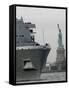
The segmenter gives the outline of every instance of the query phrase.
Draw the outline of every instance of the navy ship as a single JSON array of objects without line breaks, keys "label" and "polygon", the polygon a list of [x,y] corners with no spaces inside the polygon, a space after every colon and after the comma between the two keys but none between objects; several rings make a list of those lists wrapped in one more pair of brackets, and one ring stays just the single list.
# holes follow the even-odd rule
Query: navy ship
[{"label": "navy ship", "polygon": [[35,33],[33,29],[36,28],[35,24],[33,24],[30,22],[24,22],[22,16],[21,19],[16,19],[16,81],[19,82],[31,81],[40,80],[40,76],[42,71],[46,64],[48,53],[49,55],[50,49],[51,49],[49,44],[46,43],[45,45],[40,45],[39,43],[35,42],[35,35],[34,35],[36,32]]}]

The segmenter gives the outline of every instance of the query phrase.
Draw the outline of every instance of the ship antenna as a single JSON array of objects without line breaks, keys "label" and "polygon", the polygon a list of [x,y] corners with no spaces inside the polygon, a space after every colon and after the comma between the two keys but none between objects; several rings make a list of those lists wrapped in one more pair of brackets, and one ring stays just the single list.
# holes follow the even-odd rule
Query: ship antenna
[{"label": "ship antenna", "polygon": [[43,31],[43,45],[44,43],[44,29]]}]

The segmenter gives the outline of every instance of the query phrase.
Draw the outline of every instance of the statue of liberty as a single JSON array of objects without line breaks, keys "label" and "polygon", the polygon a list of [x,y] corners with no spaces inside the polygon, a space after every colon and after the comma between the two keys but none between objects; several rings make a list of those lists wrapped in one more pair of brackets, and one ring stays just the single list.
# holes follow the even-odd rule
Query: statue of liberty
[{"label": "statue of liberty", "polygon": [[62,38],[62,33],[60,27],[59,29],[59,24],[57,24],[58,30],[59,30],[58,39],[58,46],[59,48],[63,47]]}]

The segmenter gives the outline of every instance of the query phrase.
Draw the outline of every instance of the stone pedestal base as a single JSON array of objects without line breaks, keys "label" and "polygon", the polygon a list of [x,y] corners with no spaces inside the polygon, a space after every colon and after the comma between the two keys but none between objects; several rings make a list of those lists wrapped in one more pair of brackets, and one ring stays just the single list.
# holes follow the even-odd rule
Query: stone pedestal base
[{"label": "stone pedestal base", "polygon": [[64,70],[66,66],[64,65],[66,65],[65,56],[65,49],[62,47],[57,49],[57,53],[56,64],[58,68],[58,71],[60,71]]}]

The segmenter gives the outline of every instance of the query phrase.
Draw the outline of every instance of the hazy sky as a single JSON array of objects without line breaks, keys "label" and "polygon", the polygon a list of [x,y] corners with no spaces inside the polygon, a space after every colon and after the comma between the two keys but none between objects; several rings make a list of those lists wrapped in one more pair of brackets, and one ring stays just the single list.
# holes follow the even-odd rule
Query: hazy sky
[{"label": "hazy sky", "polygon": [[[43,8],[38,8],[24,7],[17,7],[16,10],[16,16],[19,20],[20,19],[22,15],[24,22],[30,22],[36,25],[36,28],[33,30],[36,31],[35,37],[35,41],[40,43],[42,45],[46,43],[49,43],[51,47],[51,50],[48,56],[47,61],[49,63],[53,63],[56,59],[56,50],[58,46],[58,33],[59,33],[58,31],[57,24],[61,25],[60,26],[61,32],[62,30],[63,40],[63,44],[65,48],[65,44],[66,40],[65,42],[66,37],[65,39],[66,35],[65,37],[66,33],[66,11],[62,9],[57,9]],[[43,31],[44,33],[44,40],[43,37]]]}]

